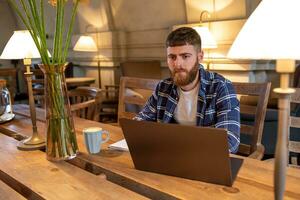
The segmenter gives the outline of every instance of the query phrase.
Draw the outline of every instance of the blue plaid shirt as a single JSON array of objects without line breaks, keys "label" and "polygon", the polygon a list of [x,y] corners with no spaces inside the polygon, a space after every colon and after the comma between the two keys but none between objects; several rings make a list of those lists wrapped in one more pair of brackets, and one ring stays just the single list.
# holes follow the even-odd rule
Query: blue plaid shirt
[{"label": "blue plaid shirt", "polygon": [[[196,116],[197,126],[207,126],[227,129],[228,135],[229,151],[233,153],[237,152],[240,141],[240,118],[239,103],[234,89],[230,81],[226,79],[222,76],[216,73],[206,71],[201,65],[199,65],[200,79],[200,85],[198,94],[197,111]],[[138,120],[155,121],[165,123],[171,123],[174,119],[173,115],[179,99],[179,96],[177,92],[177,87],[171,78],[159,82],[154,93],[151,96],[142,110],[134,119]]]}]

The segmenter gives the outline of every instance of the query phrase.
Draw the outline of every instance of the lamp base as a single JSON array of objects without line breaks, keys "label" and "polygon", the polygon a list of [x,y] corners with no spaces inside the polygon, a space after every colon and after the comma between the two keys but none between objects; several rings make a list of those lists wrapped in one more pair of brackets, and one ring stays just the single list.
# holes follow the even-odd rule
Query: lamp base
[{"label": "lamp base", "polygon": [[35,137],[31,137],[23,140],[18,143],[17,148],[20,150],[28,151],[35,150],[41,150],[45,149],[46,143],[45,145],[45,140],[37,136]]},{"label": "lamp base", "polygon": [[24,144],[22,141],[18,143],[17,147],[19,150],[28,151],[37,150],[41,150],[45,149],[46,146],[45,143],[38,144],[32,145],[32,144],[30,145]]}]

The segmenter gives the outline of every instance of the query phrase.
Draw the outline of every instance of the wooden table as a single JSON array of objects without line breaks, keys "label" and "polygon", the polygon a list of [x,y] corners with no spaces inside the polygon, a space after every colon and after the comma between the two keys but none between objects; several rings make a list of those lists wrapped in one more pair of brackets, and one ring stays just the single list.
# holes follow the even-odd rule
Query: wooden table
[{"label": "wooden table", "polygon": [[[129,153],[107,149],[107,145],[123,138],[122,132],[120,128],[109,125],[77,118],[74,118],[77,137],[80,153],[76,158],[69,162],[95,174],[99,174],[104,173],[109,181],[129,189],[152,199],[245,199],[274,199],[273,190],[273,164],[252,159],[246,158],[232,187],[229,187],[197,181],[153,173],[135,170]],[[87,154],[83,143],[82,129],[91,126],[101,126],[102,128],[110,131],[111,138],[108,144],[105,144],[103,149],[99,154],[93,155]],[[29,112],[26,106],[17,106],[15,112],[26,116],[16,115],[16,119],[8,123],[0,125],[0,131],[10,135],[18,134],[31,135],[30,119],[26,117]],[[286,186],[285,199],[300,199],[300,169],[288,168],[287,173],[287,182]],[[38,110],[37,116],[38,118],[38,127],[39,131],[44,131],[44,120],[43,111]]]},{"label": "wooden table", "polygon": [[95,83],[95,78],[89,77],[72,77],[70,78],[66,78],[66,83],[68,87],[74,87],[85,86],[89,86],[94,83]]},{"label": "wooden table", "polygon": [[0,192],[1,196],[0,199],[11,200],[25,200],[26,198],[21,195],[14,190],[10,187],[0,180]]},{"label": "wooden table", "polygon": [[[74,200],[87,199],[144,199],[146,198],[122,187],[107,181],[105,175],[99,175],[97,176],[66,162],[51,162],[46,160],[45,155],[42,151],[20,151],[16,149],[17,141],[12,138],[2,134],[0,134],[0,145],[1,149],[0,156],[0,177],[6,184],[20,193],[29,199],[70,199]],[[0,199],[3,199],[2,193],[0,193]]]}]

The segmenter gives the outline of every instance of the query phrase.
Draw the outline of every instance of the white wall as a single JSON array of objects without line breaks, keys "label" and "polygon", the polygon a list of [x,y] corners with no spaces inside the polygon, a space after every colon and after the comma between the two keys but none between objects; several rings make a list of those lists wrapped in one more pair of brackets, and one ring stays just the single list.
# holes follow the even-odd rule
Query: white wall
[{"label": "white wall", "polygon": [[[164,43],[167,36],[174,25],[195,23],[199,23],[200,17],[200,13],[205,10],[211,12],[211,19],[202,19],[205,21],[213,21],[207,24],[218,43],[218,48],[205,53],[211,57],[205,60],[204,65],[209,61],[211,64],[211,69],[220,72],[228,78],[241,81],[250,82],[261,81],[266,75],[265,69],[256,70],[257,67],[265,66],[268,70],[274,66],[261,64],[260,66],[254,65],[249,61],[231,61],[226,59],[227,52],[243,24],[247,18],[256,7],[261,0],[154,0],[110,0],[107,6],[103,6],[108,0],[102,0],[102,5],[95,5],[95,0],[91,1],[91,5],[95,10],[86,13],[86,9],[79,9],[79,16],[80,29],[78,35],[86,32],[83,24],[92,24],[85,19],[92,19],[91,13],[98,11],[98,16],[101,12],[102,20],[93,25],[97,27],[99,32],[98,37],[100,51],[99,55],[101,59],[101,66],[119,66],[119,62],[125,60],[160,60],[163,67],[163,74],[168,75],[168,70],[166,66],[166,56]],[[96,66],[96,54],[90,53],[83,54],[78,52],[74,54],[79,64]],[[109,73],[108,67],[101,71],[105,74],[103,80],[110,84],[113,79],[113,73]],[[83,55],[90,58],[90,63],[77,58]],[[90,76],[94,73],[86,72]],[[105,35],[102,30],[107,30]],[[105,19],[103,15],[107,16]]]},{"label": "white wall", "polygon": [[[8,5],[7,1],[0,1],[0,25],[1,29],[0,34],[0,55],[9,39],[12,35],[14,30],[16,30],[16,19],[12,12],[11,11],[10,7]],[[4,67],[8,67],[13,66],[10,62],[9,60],[0,60],[0,64]]]},{"label": "white wall", "polygon": [[[100,49],[98,53],[90,53],[74,52],[70,49],[69,59],[82,67],[78,68],[77,75],[85,75],[97,77],[96,69],[97,65],[97,59],[100,58],[100,64],[103,68],[103,84],[111,84],[115,81],[114,73],[122,60],[160,60],[166,72],[167,70],[165,60],[166,59],[164,43],[167,35],[173,26],[183,24],[198,23],[201,11],[208,10],[213,14],[211,20],[216,22],[210,23],[211,30],[218,43],[218,49],[208,52],[216,58],[217,62],[213,63],[216,68],[224,64],[231,67],[237,66],[232,63],[227,61],[225,57],[228,50],[244,22],[252,11],[253,11],[261,0],[154,0],[90,0],[88,5],[80,4],[78,11],[72,44],[74,45],[78,37],[83,34],[90,34],[96,39],[98,36],[98,46]],[[14,25],[23,26],[19,23],[16,23],[10,11],[6,11],[8,7],[4,1],[1,1],[1,9],[9,14],[10,21],[5,20],[0,18],[0,23],[10,24],[10,30],[6,34],[14,29]],[[47,17],[47,31],[52,36],[54,25],[54,13],[51,13],[50,17]],[[237,65],[247,65],[250,70],[253,65],[250,62]],[[47,13],[53,12],[53,7],[47,6]],[[1,34],[0,47],[1,49],[1,40],[8,40]],[[84,74],[84,66],[88,66]],[[246,75],[249,78],[254,76]],[[66,13],[70,13],[70,8]],[[51,36],[49,41],[51,44]]]}]

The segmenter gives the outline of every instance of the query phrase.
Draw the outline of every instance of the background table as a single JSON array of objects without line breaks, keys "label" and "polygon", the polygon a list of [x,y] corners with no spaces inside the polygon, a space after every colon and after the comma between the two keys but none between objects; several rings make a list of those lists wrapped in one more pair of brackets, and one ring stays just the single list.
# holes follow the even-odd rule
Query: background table
[{"label": "background table", "polygon": [[95,83],[95,78],[89,77],[72,77],[70,78],[66,78],[66,83],[69,89],[70,88],[75,88],[81,86],[89,86],[94,83]]}]

